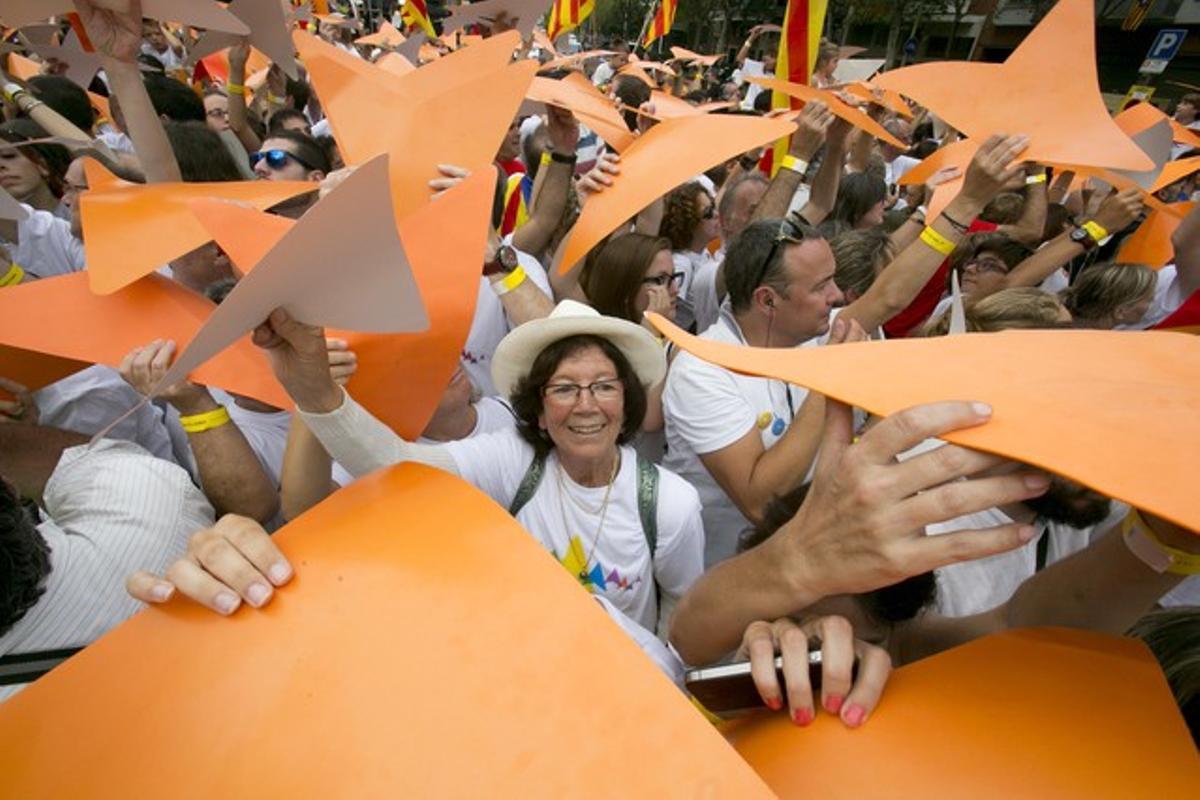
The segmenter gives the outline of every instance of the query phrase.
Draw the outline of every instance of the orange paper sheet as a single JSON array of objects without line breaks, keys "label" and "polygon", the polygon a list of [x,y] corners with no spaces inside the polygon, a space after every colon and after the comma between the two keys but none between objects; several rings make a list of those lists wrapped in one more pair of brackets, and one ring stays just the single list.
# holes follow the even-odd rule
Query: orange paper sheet
[{"label": "orange paper sheet", "polygon": [[831,112],[858,128],[862,129],[876,138],[903,150],[907,149],[906,145],[897,139],[867,114],[863,111],[844,102],[833,93],[805,85],[774,79],[751,77],[748,81],[800,100],[805,103],[815,100],[823,101]]},{"label": "orange paper sheet", "polygon": [[716,164],[793,132],[796,126],[788,121],[745,116],[697,115],[663,121],[638,138],[622,155],[620,175],[615,177],[612,186],[589,198],[578,220],[563,244],[558,263],[560,269],[565,272],[606,236],[660,196]]},{"label": "orange paper sheet", "polygon": [[1168,205],[1161,209],[1152,209],[1140,226],[1123,241],[1115,259],[1116,263],[1143,264],[1158,269],[1170,263],[1175,256],[1172,236],[1194,204],[1190,202],[1182,202]]},{"label": "orange paper sheet", "polygon": [[1148,649],[1138,641],[1076,630],[1045,628],[997,633],[894,671],[876,712],[861,729],[851,730],[823,712],[809,728],[798,728],[781,714],[755,716],[726,727],[726,737],[781,798],[802,798],[933,797],[1008,800],[1015,798],[1183,798],[1194,794],[1200,766],[1193,743],[1161,670]]},{"label": "orange paper sheet", "polygon": [[[347,387],[364,407],[407,440],[415,439],[427,425],[457,364],[472,322],[480,278],[480,260],[486,241],[488,216],[492,202],[495,172],[490,168],[479,173],[400,223],[400,233],[407,257],[425,305],[429,323],[428,331],[412,334],[376,334],[329,328],[326,336],[345,339],[357,356],[358,369]],[[222,225],[218,241],[235,265],[245,272],[252,270],[296,223],[285,218],[264,216],[257,225]]]},{"label": "orange paper sheet", "polygon": [[182,601],[142,613],[0,706],[0,760],[7,794],[14,797],[130,798],[168,793],[179,798],[243,797],[264,793],[279,797],[496,797],[555,798],[594,794],[664,798],[771,798],[766,786],[640,650],[534,539],[488,497],[451,475],[408,463],[354,482],[273,536],[298,573],[261,612],[242,608],[231,620]]},{"label": "orange paper sheet", "polygon": [[354,39],[356,44],[384,48],[392,48],[397,47],[406,41],[406,37],[389,22],[383,21],[377,32]]},{"label": "orange paper sheet", "polygon": [[415,71],[416,67],[408,59],[396,52],[388,52],[379,58],[375,63],[379,68],[397,77],[401,77]]},{"label": "orange paper sheet", "polygon": [[294,37],[347,164],[361,163],[383,152],[390,153],[393,204],[399,221],[429,201],[428,181],[438,176],[436,164],[454,164],[473,172],[488,168],[536,72],[536,63],[507,64],[518,34],[510,31],[430,64],[399,78],[298,31]]},{"label": "orange paper sheet", "polygon": [[582,123],[599,134],[604,141],[619,153],[625,151],[635,138],[612,101],[597,89],[584,77],[577,73],[573,73],[560,80],[534,76],[525,98],[571,110]]},{"label": "orange paper sheet", "polygon": [[[280,3],[275,0],[235,0],[227,6],[228,11],[244,23],[250,29],[249,42],[281,68],[283,72],[294,79],[298,79],[298,72],[289,32],[291,25]],[[189,58],[194,60],[237,44],[241,37],[226,32],[209,30],[205,32],[190,51]]]},{"label": "orange paper sheet", "polygon": [[606,58],[610,56],[615,55],[615,51],[601,50],[592,50],[553,59],[540,66],[538,71],[545,72],[561,68],[576,68],[589,59],[602,57]]},{"label": "orange paper sheet", "polygon": [[800,385],[882,416],[922,403],[951,400],[984,401],[994,408],[990,423],[944,436],[946,440],[1032,464],[1200,532],[1200,504],[1195,503],[1194,462],[1200,447],[1200,380],[1200,343],[1192,336],[1160,332],[1082,331],[1018,331],[789,349],[739,347],[695,338],[657,315],[650,315],[656,327],[683,349],[703,359],[738,372],[769,377]]},{"label": "orange paper sheet", "polygon": [[[221,6],[209,0],[141,0],[142,16],[162,21],[177,22],[201,28],[226,31],[238,35],[245,35],[250,32],[244,24]],[[16,28],[75,12],[73,0],[4,0],[4,5],[0,13],[0,19],[12,27]]]},{"label": "orange paper sheet", "polygon": [[1152,161],[1120,129],[1110,117],[1099,92],[1095,53],[1095,17],[1093,0],[1060,0],[1002,65],[973,62],[930,62],[887,72],[873,79],[875,85],[900,92],[925,106],[969,138],[980,141],[995,133],[1023,133],[1030,136],[1030,145],[1023,157],[1041,163],[1065,163],[1138,171],[1152,169]]},{"label": "orange paper sheet", "polygon": [[685,48],[677,46],[672,46],[670,50],[674,58],[680,60],[688,62],[693,62],[706,67],[710,66],[714,64],[723,57],[723,54],[707,55],[699,54]]},{"label": "orange paper sheet", "polygon": [[187,201],[202,198],[214,198],[246,203],[262,211],[289,198],[317,189],[314,183],[290,181],[250,181],[244,182],[139,184],[122,181],[91,158],[84,161],[89,189],[81,195],[81,211],[89,277],[93,291],[103,294],[114,292],[212,239],[191,214]]},{"label": "orange paper sheet", "polygon": [[882,89],[867,82],[855,82],[844,87],[844,91],[863,100],[881,105],[898,115],[910,119],[915,116],[901,95],[894,91]]},{"label": "orange paper sheet", "polygon": [[8,53],[7,70],[8,74],[14,78],[23,81],[27,81],[31,78],[41,74],[41,64],[15,52]]},{"label": "orange paper sheet", "polygon": [[[98,295],[89,290],[86,272],[37,280],[0,291],[0,374],[36,389],[94,363],[116,368],[127,353],[156,339],[173,339],[181,349],[195,336],[216,308],[211,301],[160,275],[149,275],[112,294]],[[276,381],[262,352],[245,337],[193,373],[190,379],[286,408],[292,404]],[[52,317],[56,324],[46,325],[46,320]]]}]

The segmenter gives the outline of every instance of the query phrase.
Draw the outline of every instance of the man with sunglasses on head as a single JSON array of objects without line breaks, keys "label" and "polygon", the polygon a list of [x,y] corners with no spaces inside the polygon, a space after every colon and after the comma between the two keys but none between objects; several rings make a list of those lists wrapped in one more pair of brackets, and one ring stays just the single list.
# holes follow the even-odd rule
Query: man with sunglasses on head
[{"label": "man with sunglasses on head", "polygon": [[[832,318],[834,308],[842,306],[845,299],[834,281],[835,259],[829,245],[808,222],[799,217],[751,222],[729,246],[722,269],[729,299],[722,305],[718,321],[701,338],[739,345],[780,348],[861,340],[908,305],[962,238],[967,225],[1022,167],[1015,159],[1028,143],[1027,137],[993,136],[983,143],[968,169],[960,194],[877,276],[869,289]],[[758,523],[769,500],[802,484],[814,460],[822,431],[825,404],[802,388],[766,378],[739,375],[682,352],[672,364],[662,399],[669,451],[663,465],[693,483],[701,496],[706,537],[706,567],[734,555],[740,533]]]}]

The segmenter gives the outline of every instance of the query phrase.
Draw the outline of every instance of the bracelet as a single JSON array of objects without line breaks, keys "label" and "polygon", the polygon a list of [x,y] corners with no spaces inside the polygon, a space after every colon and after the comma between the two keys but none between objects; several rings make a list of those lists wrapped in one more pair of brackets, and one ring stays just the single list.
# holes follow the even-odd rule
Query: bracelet
[{"label": "bracelet", "polygon": [[1025,178],[1025,185],[1034,185],[1040,183],[1044,183],[1047,181],[1047,177],[1045,173],[1039,173],[1041,174],[1030,175]]},{"label": "bracelet", "polygon": [[780,164],[781,168],[790,170],[798,174],[803,175],[807,170],[808,166],[808,162],[790,154],[786,154],[782,159]]},{"label": "bracelet", "polygon": [[1154,534],[1136,508],[1131,508],[1128,514],[1121,523],[1121,532],[1126,545],[1132,554],[1156,572],[1160,574],[1167,572],[1180,575],[1200,575],[1200,554],[1191,553],[1163,544]]},{"label": "bracelet", "polygon": [[202,432],[220,427],[230,422],[231,418],[226,408],[222,406],[211,411],[187,416],[180,416],[179,421],[184,431],[190,434]]},{"label": "bracelet", "polygon": [[266,96],[268,104],[273,105],[283,105],[284,99],[274,95],[268,91]]},{"label": "bracelet", "polygon": [[18,101],[17,106],[23,113],[28,114],[35,108],[46,105],[43,101],[35,99],[33,101],[27,104],[22,107]]},{"label": "bracelet", "polygon": [[573,165],[577,164],[577,155],[573,153],[569,155],[564,155],[557,152],[551,151],[550,155],[551,161],[564,164]]},{"label": "bracelet", "polygon": [[515,269],[502,279],[491,284],[493,290],[499,298],[512,291],[522,284],[528,276],[522,266],[518,265]]},{"label": "bracelet", "polygon": [[7,272],[2,276],[0,276],[0,287],[5,287],[21,283],[25,275],[25,271],[17,264],[14,261]]},{"label": "bracelet", "polygon": [[1094,221],[1090,220],[1083,223],[1080,227],[1087,232],[1094,241],[1098,243],[1109,236],[1109,232],[1103,227]]},{"label": "bracelet", "polygon": [[552,161],[551,151],[545,151],[541,154],[540,161],[540,166],[548,166]]},{"label": "bracelet", "polygon": [[953,242],[943,236],[931,227],[926,226],[919,237],[921,241],[939,253],[944,256],[949,256],[954,250],[956,246]]},{"label": "bracelet", "polygon": [[942,217],[954,228],[961,233],[966,234],[969,230],[969,225],[966,225],[952,218],[943,210],[940,215]]},{"label": "bracelet", "polygon": [[25,88],[19,84],[11,82],[4,84],[3,89],[4,97],[10,101],[15,103],[18,95],[26,92]]},{"label": "bracelet", "polygon": [[227,83],[225,87],[227,94],[245,96],[245,86],[241,84]]}]

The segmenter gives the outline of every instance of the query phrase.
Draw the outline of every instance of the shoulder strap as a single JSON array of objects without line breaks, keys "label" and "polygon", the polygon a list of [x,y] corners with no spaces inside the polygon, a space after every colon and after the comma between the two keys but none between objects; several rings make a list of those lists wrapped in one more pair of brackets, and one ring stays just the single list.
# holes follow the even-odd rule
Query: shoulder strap
[{"label": "shoulder strap", "polygon": [[520,483],[516,493],[508,508],[508,512],[515,517],[534,495],[540,483],[545,471],[545,457],[535,454]]},{"label": "shoulder strap", "polygon": [[0,686],[31,683],[83,649],[82,646],[55,650],[48,650],[6,655],[0,658]]},{"label": "shoulder strap", "polygon": [[648,546],[652,563],[656,552],[657,538],[657,505],[659,481],[658,467],[638,453],[637,458],[637,502],[644,535]]}]

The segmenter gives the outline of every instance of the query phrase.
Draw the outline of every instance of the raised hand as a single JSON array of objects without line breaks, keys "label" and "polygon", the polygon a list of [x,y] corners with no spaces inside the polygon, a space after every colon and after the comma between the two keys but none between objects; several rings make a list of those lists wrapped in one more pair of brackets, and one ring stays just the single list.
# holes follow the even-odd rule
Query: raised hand
[{"label": "raised hand", "polygon": [[967,169],[961,194],[975,202],[982,208],[1013,181],[1024,176],[1024,168],[1016,159],[1019,154],[1026,149],[1029,143],[1028,137],[1023,135],[1012,136],[997,134],[988,138],[979,148]]},{"label": "raised hand", "polygon": [[96,51],[115,60],[131,63],[135,62],[141,46],[142,36],[142,13],[140,0],[76,0],[75,5],[88,37]]}]

